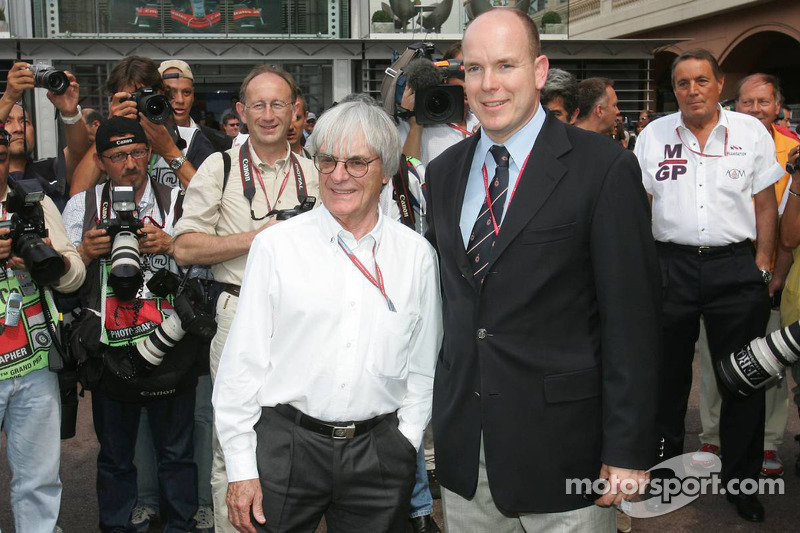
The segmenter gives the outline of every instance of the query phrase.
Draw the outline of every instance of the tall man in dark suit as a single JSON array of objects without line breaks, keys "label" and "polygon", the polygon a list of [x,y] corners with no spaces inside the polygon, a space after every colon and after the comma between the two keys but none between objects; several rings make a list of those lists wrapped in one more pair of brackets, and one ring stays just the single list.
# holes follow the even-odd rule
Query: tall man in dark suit
[{"label": "tall man in dark suit", "polygon": [[[444,343],[435,374],[433,418],[438,476],[444,488],[446,529],[460,533],[540,531],[558,527],[576,531],[614,531],[615,513],[566,490],[567,478],[643,482],[653,459],[660,287],[648,204],[635,158],[605,137],[562,124],[538,103],[547,76],[548,59],[539,53],[538,32],[530,19],[519,11],[497,9],[474,19],[463,40],[468,101],[483,125],[480,133],[450,148],[429,165],[429,238],[439,252],[444,298]],[[603,506],[620,503],[624,494],[614,490],[596,501]]]}]

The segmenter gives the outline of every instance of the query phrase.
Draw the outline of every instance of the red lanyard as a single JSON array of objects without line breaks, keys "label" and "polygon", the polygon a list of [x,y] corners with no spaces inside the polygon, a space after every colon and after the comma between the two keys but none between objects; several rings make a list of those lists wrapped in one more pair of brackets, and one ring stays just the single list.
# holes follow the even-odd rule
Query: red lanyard
[{"label": "red lanyard", "polygon": [[727,128],[725,129],[724,150],[724,154],[720,155],[707,154],[693,150],[690,146],[685,143],[682,138],[680,132],[680,127],[677,127],[676,130],[677,135],[682,144],[691,152],[699,156],[703,157],[718,158],[723,157],[728,155],[728,132]]},{"label": "red lanyard", "polygon": [[473,133],[461,127],[454,123],[448,123],[447,125],[451,128],[462,133],[465,137],[465,138],[469,137],[473,135]]},{"label": "red lanyard", "polygon": [[[489,190],[489,182],[487,169],[485,163],[483,164],[482,171],[485,189],[485,199],[494,227],[495,234],[499,236],[499,226],[493,212],[493,205]],[[508,200],[508,205],[510,206],[511,201],[521,180],[521,177],[527,164],[530,154],[529,153],[519,173],[513,190]]]},{"label": "red lanyard", "polygon": [[373,256],[375,263],[376,276],[374,278],[362,263],[344,242],[340,236],[337,236],[337,240],[339,245],[351,261],[367,279],[372,284],[378,289],[386,301],[389,311],[396,312],[396,309],[386,292],[381,271],[378,265],[377,260],[375,255],[376,251],[376,244],[373,245]]},{"label": "red lanyard", "polygon": [[[270,212],[272,208],[262,177],[257,165],[254,165],[253,168],[255,173],[259,180],[259,182],[263,192],[264,192],[267,204],[267,211]],[[285,176],[282,183],[277,196],[275,200],[276,206],[281,196],[288,182],[289,175],[291,171],[291,166]]]}]

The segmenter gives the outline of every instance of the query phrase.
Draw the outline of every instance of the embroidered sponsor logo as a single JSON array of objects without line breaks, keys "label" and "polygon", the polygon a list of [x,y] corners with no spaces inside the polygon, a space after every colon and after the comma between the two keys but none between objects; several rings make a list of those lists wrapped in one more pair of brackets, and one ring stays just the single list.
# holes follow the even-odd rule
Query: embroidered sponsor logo
[{"label": "embroidered sponsor logo", "polygon": [[686,174],[687,170],[687,160],[682,158],[682,144],[673,145],[665,145],[664,150],[664,160],[658,163],[658,169],[655,174],[656,181],[664,181],[669,179],[673,180],[677,180],[680,175]]},{"label": "embroidered sponsor logo", "polygon": [[733,180],[737,180],[745,178],[746,174],[745,175],[745,170],[741,169],[729,169],[726,174],[728,178]]},{"label": "embroidered sponsor logo", "polygon": [[747,154],[741,146],[731,144],[728,148],[728,152],[727,155],[732,156],[743,156],[747,155]]}]

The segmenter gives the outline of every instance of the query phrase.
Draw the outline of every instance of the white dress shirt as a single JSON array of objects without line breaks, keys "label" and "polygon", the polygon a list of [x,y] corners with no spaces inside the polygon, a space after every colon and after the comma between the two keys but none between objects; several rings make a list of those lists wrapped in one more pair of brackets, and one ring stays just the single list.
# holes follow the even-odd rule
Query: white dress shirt
[{"label": "white dress shirt", "polygon": [[[264,230],[254,241],[248,259],[236,315],[218,368],[213,395],[216,427],[230,482],[258,478],[254,425],[259,421],[262,407],[288,403],[309,416],[329,422],[362,421],[397,410],[400,430],[417,448],[430,417],[434,369],[442,338],[441,298],[437,260],[434,250],[420,235],[381,214],[374,229],[357,242],[323,206]],[[397,311],[392,313],[380,291],[358,270],[336,241],[339,235],[374,276],[373,245],[386,290]]]},{"label": "white dress shirt", "polygon": [[776,162],[774,141],[760,122],[752,116],[720,109],[719,121],[709,136],[701,155],[698,140],[685,125],[679,111],[650,123],[639,135],[634,151],[642,168],[644,189],[652,196],[653,233],[655,240],[694,246],[718,246],[756,239],[756,226],[753,196],[777,181],[785,172]]}]

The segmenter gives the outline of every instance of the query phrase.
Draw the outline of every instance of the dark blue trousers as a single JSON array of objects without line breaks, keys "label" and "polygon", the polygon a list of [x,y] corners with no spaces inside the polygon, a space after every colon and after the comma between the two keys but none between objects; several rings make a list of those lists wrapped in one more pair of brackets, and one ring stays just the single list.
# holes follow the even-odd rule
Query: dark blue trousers
[{"label": "dark blue trousers", "polygon": [[137,500],[137,472],[133,461],[142,406],[146,409],[157,456],[161,519],[164,533],[192,531],[195,525],[193,517],[197,509],[197,472],[193,457],[193,432],[195,393],[193,389],[174,397],[139,403],[126,403],[115,401],[99,390],[92,393],[92,405],[95,430],[100,446],[97,464],[97,481],[96,486],[99,511],[100,528],[103,533],[136,533],[130,519]]}]

